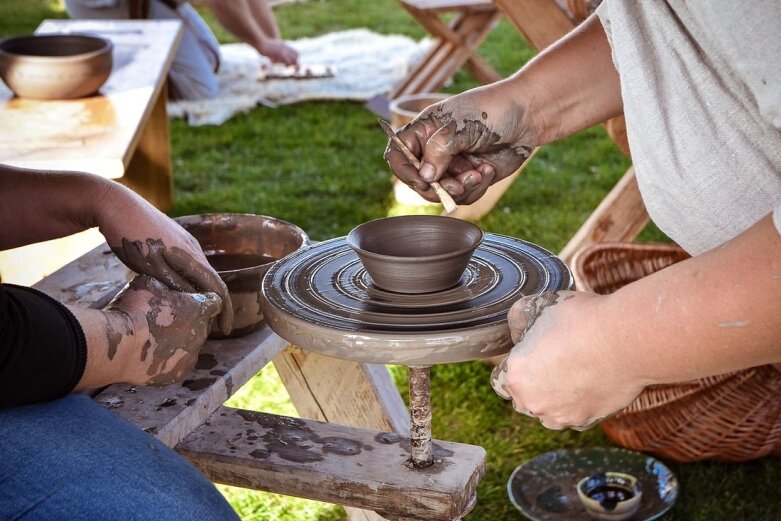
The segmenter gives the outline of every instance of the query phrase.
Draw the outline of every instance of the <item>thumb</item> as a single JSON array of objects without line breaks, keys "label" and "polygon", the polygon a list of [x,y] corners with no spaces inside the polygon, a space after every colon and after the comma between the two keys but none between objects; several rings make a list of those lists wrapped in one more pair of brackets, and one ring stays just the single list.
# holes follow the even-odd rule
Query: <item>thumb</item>
[{"label": "thumb", "polygon": [[471,142],[469,133],[463,132],[457,132],[455,121],[451,121],[446,125],[440,128],[428,139],[424,148],[419,175],[423,180],[429,183],[440,179],[446,172],[453,158],[468,148]]},{"label": "thumb", "polygon": [[222,299],[215,292],[208,292],[203,294],[197,293],[192,294],[194,299],[202,305],[202,313],[210,320],[214,319],[221,312],[223,305]]},{"label": "thumb", "polygon": [[516,344],[522,340],[526,332],[530,329],[546,307],[553,305],[558,301],[560,294],[555,292],[545,292],[540,294],[523,297],[514,303],[508,312],[508,321],[510,328],[513,343]]}]

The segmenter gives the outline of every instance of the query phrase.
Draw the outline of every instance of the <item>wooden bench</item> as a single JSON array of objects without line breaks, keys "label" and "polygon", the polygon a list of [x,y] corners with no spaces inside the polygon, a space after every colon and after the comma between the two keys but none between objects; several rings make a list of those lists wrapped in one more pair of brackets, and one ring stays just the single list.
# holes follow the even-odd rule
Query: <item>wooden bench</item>
[{"label": "wooden bench", "polygon": [[[402,82],[395,86],[390,96],[391,100],[403,95],[425,92],[436,92],[452,78],[453,74],[463,66],[481,83],[486,84],[501,80],[501,76],[477,54],[477,49],[498,22],[501,16],[490,0],[400,0],[401,4],[420,25],[434,37],[434,45],[421,61]],[[441,17],[445,14],[454,14],[453,19],[446,24]]]},{"label": "wooden bench", "polygon": [[[164,211],[172,206],[172,163],[167,110],[166,78],[182,34],[182,23],[177,20],[145,21],[71,20],[45,20],[35,32],[39,34],[62,32],[87,32],[109,39],[114,45],[112,74],[96,96],[75,100],[34,100],[17,98],[0,82],[0,162],[27,168],[83,171],[119,181],[137,192]],[[7,282],[32,283],[103,241],[95,231],[78,236],[0,253],[0,274]]]},{"label": "wooden bench", "polygon": [[[350,362],[301,351],[291,346],[266,327],[240,338],[206,342],[194,369],[182,383],[160,388],[113,385],[98,392],[93,399],[181,453],[213,481],[346,505],[351,520],[383,520],[377,512],[392,519],[455,520],[465,514],[473,505],[475,489],[485,470],[485,451],[481,447],[434,440],[434,455],[442,461],[425,470],[412,470],[404,464],[410,458],[409,437],[409,414],[385,366]],[[125,283],[126,269],[104,244],[36,284],[36,288],[69,305],[102,309]],[[228,408],[222,403],[272,360],[299,413],[308,420]]]}]

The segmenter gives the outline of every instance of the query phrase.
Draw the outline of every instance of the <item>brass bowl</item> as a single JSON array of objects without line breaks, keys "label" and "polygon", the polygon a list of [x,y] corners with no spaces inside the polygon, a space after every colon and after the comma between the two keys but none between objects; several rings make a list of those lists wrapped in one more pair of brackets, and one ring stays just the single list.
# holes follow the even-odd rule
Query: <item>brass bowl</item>
[{"label": "brass bowl", "polygon": [[0,42],[0,77],[17,96],[25,98],[40,99],[72,99],[84,97],[96,93],[109,77],[112,67],[112,54],[113,44],[108,40],[95,36],[79,34],[47,34],[11,37]]},{"label": "brass bowl", "polygon": [[479,227],[466,221],[450,217],[427,215],[415,215],[377,219],[357,226],[347,235],[347,243],[355,251],[375,285],[388,291],[411,294],[436,292],[455,286],[461,278],[476,248],[483,242],[483,232]]},{"label": "brass bowl", "polygon": [[[195,237],[201,246],[207,258],[228,287],[234,314],[233,330],[227,337],[234,338],[248,334],[261,326],[264,318],[260,304],[260,295],[263,277],[274,262],[298,250],[310,246],[310,241],[306,233],[294,224],[268,216],[249,214],[218,213],[177,217],[176,221]],[[225,338],[214,325],[209,338]]]}]

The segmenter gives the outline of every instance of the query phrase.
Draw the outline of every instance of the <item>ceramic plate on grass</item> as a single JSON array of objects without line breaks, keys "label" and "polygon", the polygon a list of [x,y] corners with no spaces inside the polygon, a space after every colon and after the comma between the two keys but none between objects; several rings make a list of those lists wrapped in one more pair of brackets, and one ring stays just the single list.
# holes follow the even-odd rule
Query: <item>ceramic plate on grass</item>
[{"label": "ceramic plate on grass", "polygon": [[641,505],[633,520],[654,520],[664,515],[675,503],[679,489],[677,478],[664,463],[647,455],[618,448],[599,447],[594,448],[552,451],[538,456],[516,467],[508,482],[508,494],[513,505],[528,518],[537,521],[588,520],[589,516],[578,498],[576,487],[579,480],[588,475],[610,471],[632,474],[640,480],[643,493]]}]

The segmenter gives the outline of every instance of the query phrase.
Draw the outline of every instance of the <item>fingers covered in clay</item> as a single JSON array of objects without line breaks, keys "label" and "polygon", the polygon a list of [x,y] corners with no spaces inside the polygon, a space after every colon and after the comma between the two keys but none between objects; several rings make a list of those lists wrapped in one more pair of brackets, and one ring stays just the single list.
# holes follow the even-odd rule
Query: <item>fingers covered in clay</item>
[{"label": "fingers covered in clay", "polygon": [[130,359],[126,381],[133,384],[165,385],[182,380],[195,364],[201,347],[206,339],[213,320],[219,313],[222,307],[221,298],[215,293],[188,293],[172,290],[156,279],[143,275],[132,280],[107,307],[105,311],[121,313],[131,317],[137,352]]},{"label": "fingers covered in clay", "polygon": [[626,357],[610,355],[632,347],[620,345],[608,345],[604,331],[610,321],[618,318],[605,316],[601,313],[603,300],[609,297],[582,292],[560,291],[525,297],[516,302],[508,312],[508,321],[514,346],[508,355],[494,370],[491,377],[491,385],[502,398],[511,400],[516,411],[539,419],[544,426],[553,429],[571,428],[581,430],[588,428],[629,404],[643,389],[642,378],[634,373]]},{"label": "fingers covered in clay", "polygon": [[426,108],[416,119],[398,131],[398,135],[421,163],[419,170],[390,142],[384,156],[396,176],[428,200],[437,201],[436,196],[429,188],[429,183],[438,181],[459,204],[471,204],[482,196],[492,184],[515,172],[530,155],[536,145],[535,133],[525,122],[525,111],[517,104],[496,102],[486,89],[475,89]]}]

